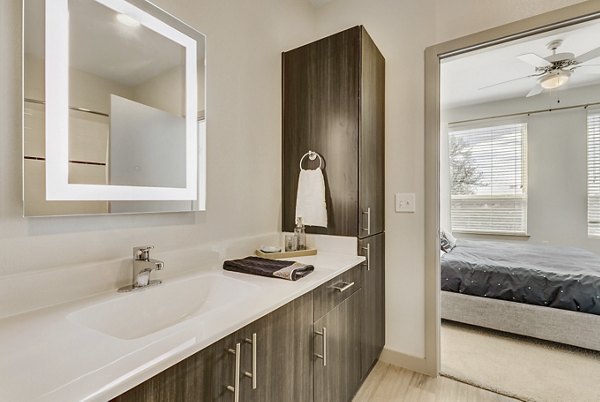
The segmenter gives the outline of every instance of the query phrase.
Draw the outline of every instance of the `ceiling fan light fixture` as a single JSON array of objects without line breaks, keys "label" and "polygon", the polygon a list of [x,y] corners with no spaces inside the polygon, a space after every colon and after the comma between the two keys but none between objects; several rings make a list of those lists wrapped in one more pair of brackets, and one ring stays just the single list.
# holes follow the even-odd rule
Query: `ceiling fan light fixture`
[{"label": "ceiling fan light fixture", "polygon": [[563,70],[552,72],[540,78],[539,83],[542,88],[547,89],[555,89],[567,83],[570,77],[571,73]]}]

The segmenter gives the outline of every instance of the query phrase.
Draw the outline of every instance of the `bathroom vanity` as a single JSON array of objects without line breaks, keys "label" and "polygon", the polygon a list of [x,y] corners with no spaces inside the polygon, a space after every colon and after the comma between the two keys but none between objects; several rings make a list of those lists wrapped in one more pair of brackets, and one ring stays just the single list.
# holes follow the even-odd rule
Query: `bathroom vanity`
[{"label": "bathroom vanity", "polygon": [[364,316],[371,311],[362,305],[363,293],[371,291],[365,287],[365,268],[360,264],[340,274],[255,321],[247,325],[118,397],[114,401],[178,401],[185,400],[228,401],[350,401],[375,361],[382,349],[374,350],[369,340],[362,337],[361,328],[369,323],[369,317]]},{"label": "bathroom vanity", "polygon": [[[367,273],[374,272],[374,266],[368,271],[363,257],[343,253],[321,252],[315,256],[302,257],[297,260],[315,266],[315,272],[296,282],[223,271],[218,264],[169,278],[163,278],[163,284],[139,291],[120,294],[115,288],[97,295],[9,316],[0,320],[0,401],[55,401],[59,400],[104,401],[112,399],[137,401],[206,400],[247,401],[321,400],[346,401],[352,397],[375,360],[363,360],[373,352],[371,338],[363,336],[365,326],[370,325],[369,308],[363,304],[370,291],[366,283]],[[162,258],[167,262],[164,271],[175,269],[172,258]]]}]

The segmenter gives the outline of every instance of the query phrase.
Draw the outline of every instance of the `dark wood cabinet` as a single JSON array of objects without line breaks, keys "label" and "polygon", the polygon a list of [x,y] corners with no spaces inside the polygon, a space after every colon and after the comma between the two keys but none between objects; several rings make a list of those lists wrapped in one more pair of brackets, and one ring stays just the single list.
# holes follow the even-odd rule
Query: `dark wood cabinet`
[{"label": "dark wood cabinet", "polygon": [[357,235],[361,238],[383,232],[384,226],[385,152],[384,148],[385,96],[385,60],[368,34],[362,27],[361,46],[361,83],[360,100],[361,104],[360,123],[359,164],[359,199],[360,227]]},{"label": "dark wood cabinet", "polygon": [[[384,100],[385,60],[363,27],[358,26],[290,51],[283,53],[283,187],[283,231],[293,231],[295,223],[295,210],[300,158],[309,150],[318,152],[325,161],[326,200],[328,212],[328,228],[307,227],[307,233],[365,237],[383,231],[384,225]],[[305,160],[306,168],[315,168],[316,164]]]},{"label": "dark wood cabinet", "polygon": [[[256,387],[253,387],[252,377],[246,376],[241,380],[241,401],[310,401],[313,393],[312,368],[312,330],[313,302],[312,293],[299,298],[241,330],[240,332],[245,344],[242,354],[242,373],[248,372],[256,376]],[[256,354],[252,353],[253,341],[256,341]],[[252,362],[256,359],[255,368]]]},{"label": "dark wood cabinet", "polygon": [[[309,149],[317,152],[324,158],[329,228],[308,227],[307,232],[312,233],[358,237],[358,254],[367,256],[369,262],[363,267],[360,280],[362,289],[360,301],[362,312],[356,316],[364,317],[360,337],[361,348],[360,377],[364,379],[378,358],[385,343],[385,236],[385,81],[385,60],[372,39],[362,26],[358,26],[284,53],[283,54],[283,231],[292,231],[294,226],[297,185],[301,158]],[[340,295],[329,294],[326,304],[320,302],[315,291],[315,321],[325,314]],[[318,393],[317,384],[321,377],[315,371],[315,398]],[[305,162],[305,168],[315,168],[317,163]],[[326,288],[321,287],[321,292],[326,292]]]},{"label": "dark wood cabinet", "polygon": [[360,386],[361,380],[360,366],[361,352],[360,348],[361,326],[361,307],[362,289],[359,289],[314,323],[315,332],[314,341],[315,358],[314,363],[314,393],[313,402],[342,402],[351,400]]},{"label": "dark wood cabinet", "polygon": [[361,337],[361,378],[365,378],[378,358],[385,344],[385,279],[385,234],[381,233],[359,241],[360,254],[366,256],[367,260],[362,269],[363,278],[362,307],[363,311],[361,315],[363,319]]},{"label": "dark wood cabinet", "polygon": [[[361,331],[361,378],[365,377],[379,356],[385,342],[385,261],[385,218],[385,60],[372,39],[362,26],[357,26],[293,50],[283,53],[283,231],[293,231],[300,158],[309,150],[318,152],[325,160],[326,196],[329,228],[306,227],[309,233],[349,236],[358,237],[358,254],[368,256],[370,269],[365,265],[361,276],[363,316],[365,321]],[[320,304],[315,297],[315,320],[328,310],[329,306]],[[318,164],[305,160],[305,168],[315,168]],[[329,304],[335,303],[335,295],[330,295]]]}]

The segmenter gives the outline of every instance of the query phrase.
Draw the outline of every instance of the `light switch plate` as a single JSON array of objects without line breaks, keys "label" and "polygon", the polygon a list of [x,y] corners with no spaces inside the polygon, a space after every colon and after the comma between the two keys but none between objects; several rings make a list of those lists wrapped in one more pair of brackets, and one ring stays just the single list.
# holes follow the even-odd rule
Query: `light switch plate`
[{"label": "light switch plate", "polygon": [[415,193],[395,193],[395,211],[400,212],[415,213]]}]

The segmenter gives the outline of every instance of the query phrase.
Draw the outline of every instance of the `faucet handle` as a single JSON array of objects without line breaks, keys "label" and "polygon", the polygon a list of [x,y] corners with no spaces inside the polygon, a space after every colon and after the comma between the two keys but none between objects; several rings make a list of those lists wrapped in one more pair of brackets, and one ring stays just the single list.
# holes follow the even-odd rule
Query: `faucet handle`
[{"label": "faucet handle", "polygon": [[150,245],[146,245],[148,246],[138,246],[133,248],[133,258],[136,260],[142,260],[146,261],[149,260],[150,256],[149,257],[150,250],[154,248],[154,246]]}]

